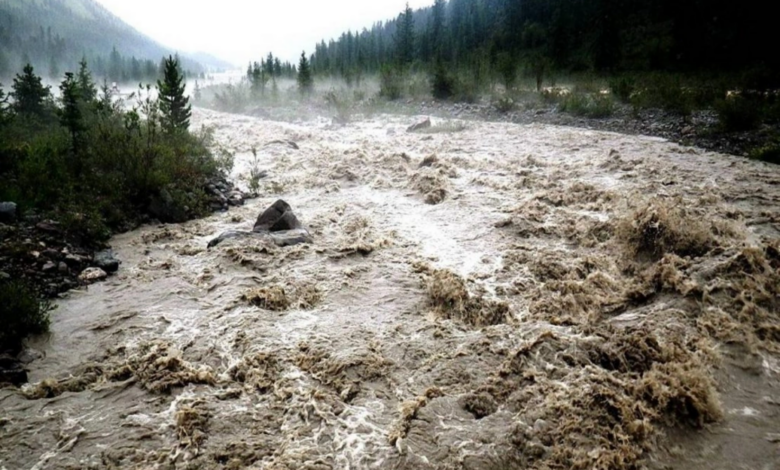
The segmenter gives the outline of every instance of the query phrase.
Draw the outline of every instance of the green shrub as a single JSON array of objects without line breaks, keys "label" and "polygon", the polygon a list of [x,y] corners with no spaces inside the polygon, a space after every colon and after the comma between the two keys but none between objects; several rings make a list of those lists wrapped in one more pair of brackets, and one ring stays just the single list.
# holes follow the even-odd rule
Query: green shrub
[{"label": "green shrub", "polygon": [[511,97],[507,96],[502,96],[494,99],[493,104],[494,108],[501,113],[505,114],[511,112],[516,109],[517,105],[515,101]]},{"label": "green shrub", "polygon": [[400,73],[393,67],[385,65],[380,71],[380,96],[389,100],[396,100],[401,98],[402,94],[403,79]]},{"label": "green shrub", "polygon": [[718,115],[720,125],[726,131],[730,132],[751,130],[757,128],[760,124],[762,120],[763,108],[763,103],[758,99],[753,99],[743,96],[735,96],[720,101],[716,103],[715,108]]},{"label": "green shrub", "polygon": [[550,104],[558,104],[560,103],[571,94],[567,90],[560,88],[552,87],[554,88],[550,88],[542,90],[540,94],[544,102]]},{"label": "green shrub", "polygon": [[455,94],[455,81],[447,71],[443,65],[438,65],[436,68],[432,78],[431,88],[433,97],[439,100],[448,100]]},{"label": "green shrub", "polygon": [[619,77],[611,80],[609,86],[611,93],[620,101],[624,103],[630,103],[633,94],[636,88],[636,84],[634,79],[630,77]]},{"label": "green shrub", "polygon": [[0,330],[0,353],[8,351],[15,352],[21,348],[23,339],[30,335],[48,332],[50,322],[49,313],[53,308],[49,302],[42,299],[37,291],[23,281],[17,280],[10,281],[0,281],[0,322],[2,326]]},{"label": "green shrub", "polygon": [[693,96],[683,88],[681,79],[678,77],[660,76],[650,77],[650,79],[641,90],[632,97],[632,104],[637,108],[656,108],[665,110],[686,117],[691,115],[694,107]]},{"label": "green shrub", "polygon": [[568,113],[579,116],[583,116],[591,118],[603,118],[611,116],[614,112],[614,103],[609,96],[599,94],[591,95],[575,93],[571,93],[561,99],[559,106],[559,111]]},{"label": "green shrub", "polygon": [[559,111],[581,116],[587,115],[589,103],[587,95],[579,93],[571,93],[562,97],[559,102]]},{"label": "green shrub", "polygon": [[462,77],[455,81],[455,90],[453,100],[460,103],[467,103],[472,104],[478,102],[480,97],[480,86],[474,78],[470,77]]},{"label": "green shrub", "polygon": [[753,150],[748,154],[749,158],[766,162],[780,165],[780,144],[774,143]]}]

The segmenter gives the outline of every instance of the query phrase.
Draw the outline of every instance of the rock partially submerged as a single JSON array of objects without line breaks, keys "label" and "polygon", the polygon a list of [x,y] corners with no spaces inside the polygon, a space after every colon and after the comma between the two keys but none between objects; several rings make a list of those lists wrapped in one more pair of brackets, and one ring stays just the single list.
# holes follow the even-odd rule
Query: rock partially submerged
[{"label": "rock partially submerged", "polygon": [[119,270],[120,261],[116,259],[114,255],[112,250],[108,249],[100,252],[95,253],[94,258],[94,265],[107,273],[113,273]]},{"label": "rock partially submerged", "polygon": [[298,220],[288,203],[282,200],[277,200],[274,204],[264,211],[258,218],[253,228],[254,233],[279,232],[304,228]]},{"label": "rock partially submerged", "polygon": [[256,237],[266,237],[281,247],[290,246],[312,242],[309,232],[299,221],[289,205],[284,200],[278,200],[259,216],[251,232],[243,231],[230,231],[222,234],[208,243],[209,248],[216,246],[222,242],[229,239]]},{"label": "rock partially submerged", "polygon": [[99,268],[91,267],[83,271],[79,276],[79,280],[85,283],[89,284],[106,279],[108,275],[106,272]]},{"label": "rock partially submerged", "polygon": [[427,120],[422,121],[411,126],[407,128],[407,132],[410,133],[416,132],[423,129],[427,129],[433,126],[430,118],[425,119]]}]

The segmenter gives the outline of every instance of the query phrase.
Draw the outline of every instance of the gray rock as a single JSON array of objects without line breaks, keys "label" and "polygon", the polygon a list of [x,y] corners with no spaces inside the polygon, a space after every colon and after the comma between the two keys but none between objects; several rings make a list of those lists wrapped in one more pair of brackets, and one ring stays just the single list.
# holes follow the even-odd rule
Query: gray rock
[{"label": "gray rock", "polygon": [[212,248],[227,240],[247,238],[253,238],[266,239],[271,241],[279,247],[284,247],[312,243],[313,241],[309,233],[306,229],[297,229],[274,233],[266,232],[230,231],[222,234],[208,243],[208,248]]},{"label": "gray rock", "polygon": [[112,273],[117,271],[119,269],[120,261],[115,258],[112,250],[111,249],[95,253],[93,261],[93,264],[97,267],[108,273]]},{"label": "gray rock", "polygon": [[44,272],[50,272],[56,269],[58,265],[51,261],[48,261],[43,265],[42,270]]},{"label": "gray rock", "polygon": [[37,360],[41,359],[45,357],[43,353],[34,349],[30,348],[26,348],[17,356],[17,360],[22,364],[27,365]]},{"label": "gray rock", "polygon": [[244,200],[245,200],[244,196],[241,192],[237,191],[233,191],[233,192],[229,194],[228,204],[234,206],[241,206],[244,204]]},{"label": "gray rock", "polygon": [[303,228],[292,211],[292,208],[284,200],[277,200],[274,204],[265,210],[258,218],[253,228],[253,232],[275,232]]},{"label": "gray rock", "polygon": [[84,261],[82,257],[77,255],[70,254],[65,257],[65,261],[68,265],[73,266],[77,266],[83,263]]},{"label": "gray rock", "polygon": [[58,270],[62,273],[67,273],[69,268],[68,269],[68,265],[64,262],[60,262],[58,265]]},{"label": "gray rock", "polygon": [[292,211],[287,211],[271,226],[269,231],[273,233],[278,232],[282,232],[301,229],[304,228],[295,215]]},{"label": "gray rock", "polygon": [[208,247],[211,248],[226,240],[230,239],[254,237],[267,238],[280,247],[290,246],[312,242],[311,236],[297,218],[288,204],[282,200],[278,200],[264,211],[257,219],[252,232],[238,231],[230,231],[222,234],[208,243]]},{"label": "gray rock", "polygon": [[10,279],[11,276],[7,273],[0,271],[0,280],[5,280]]},{"label": "gray rock", "polygon": [[7,223],[15,221],[17,216],[17,205],[12,202],[0,202],[0,222]]},{"label": "gray rock", "polygon": [[415,124],[407,128],[407,132],[410,133],[416,132],[420,130],[425,129],[432,127],[432,123],[430,118],[427,118],[427,119],[421,122]]},{"label": "gray rock", "polygon": [[91,283],[99,281],[107,278],[108,274],[100,268],[91,267],[83,271],[79,276],[79,280],[86,283]]},{"label": "gray rock", "polygon": [[282,247],[299,245],[300,244],[311,244],[313,241],[307,229],[300,229],[288,230],[283,232],[271,233],[270,237],[276,245]]}]

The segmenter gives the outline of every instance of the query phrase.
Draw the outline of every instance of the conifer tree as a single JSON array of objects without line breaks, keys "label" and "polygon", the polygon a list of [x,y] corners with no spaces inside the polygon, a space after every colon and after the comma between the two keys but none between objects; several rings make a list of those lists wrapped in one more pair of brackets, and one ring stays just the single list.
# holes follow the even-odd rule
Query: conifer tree
[{"label": "conifer tree", "polygon": [[161,118],[165,131],[171,134],[186,131],[189,127],[191,115],[191,106],[189,102],[189,97],[185,96],[185,86],[178,62],[174,57],[170,56],[164,62],[164,75],[162,80],[158,80],[157,85],[159,95]]},{"label": "conifer tree", "polygon": [[249,73],[250,85],[250,90],[253,98],[257,99],[264,95],[267,78],[263,66],[257,62],[250,65]]},{"label": "conifer tree", "polygon": [[435,62],[440,61],[442,57],[444,36],[445,8],[446,5],[445,0],[435,0],[434,6],[433,6],[430,35],[430,46],[432,50],[432,56]]},{"label": "conifer tree", "polygon": [[43,117],[45,113],[45,102],[50,96],[50,88],[43,86],[41,78],[34,73],[34,68],[28,63],[24,68],[22,74],[16,76],[12,87],[13,91],[11,94],[14,99],[13,108],[14,112],[20,115],[30,117],[34,116]]},{"label": "conifer tree", "polygon": [[93,80],[92,75],[87,63],[86,58],[82,58],[79,64],[80,68],[76,80],[78,91],[82,100],[86,102],[94,102],[97,96],[97,87]]},{"label": "conifer tree", "polygon": [[81,152],[85,128],[80,106],[83,98],[80,92],[80,86],[73,73],[68,72],[60,86],[62,107],[60,111],[60,122],[69,132],[71,136],[71,141],[74,158],[74,170],[76,174],[81,174],[81,167],[79,157]]},{"label": "conifer tree", "polygon": [[406,68],[410,66],[414,59],[414,23],[413,12],[407,2],[404,12],[401,13],[397,21],[397,28],[395,40],[397,59],[402,68]]},{"label": "conifer tree", "polygon": [[0,82],[0,125],[7,123],[10,119],[11,116],[9,107],[8,106],[8,96],[4,92],[2,88],[2,84]]},{"label": "conifer tree", "polygon": [[301,94],[308,95],[313,89],[313,79],[310,67],[309,61],[306,56],[305,52],[302,52],[298,68],[298,87]]}]

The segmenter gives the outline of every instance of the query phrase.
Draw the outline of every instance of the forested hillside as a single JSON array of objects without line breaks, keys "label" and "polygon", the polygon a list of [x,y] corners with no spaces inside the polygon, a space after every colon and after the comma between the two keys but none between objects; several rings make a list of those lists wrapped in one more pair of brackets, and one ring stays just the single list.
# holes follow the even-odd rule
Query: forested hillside
[{"label": "forested hillside", "polygon": [[670,71],[676,72],[707,71],[741,71],[758,68],[777,70],[780,56],[768,52],[767,45],[772,44],[772,17],[756,2],[711,1],[631,0],[436,0],[435,6],[415,11],[408,10],[394,20],[375,24],[370,30],[344,33],[339,39],[318,43],[312,62],[315,73],[348,76],[358,73],[378,71],[383,64],[399,64],[428,69],[437,61],[460,70],[467,69],[475,74],[495,74],[511,82],[520,65],[531,72],[547,69],[567,72]]},{"label": "forested hillside", "polygon": [[[86,57],[96,75],[115,81],[136,81],[157,78],[158,66],[162,57],[172,52],[129,26],[93,0],[0,0],[0,77],[8,77],[21,70],[24,64],[29,62],[44,75],[59,79],[65,70],[75,70],[82,57]],[[205,70],[198,61],[182,57],[182,66],[187,70],[197,73]]]}]

